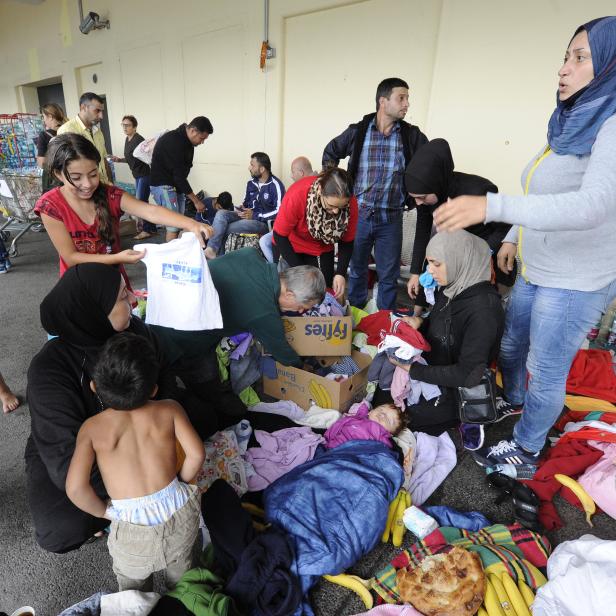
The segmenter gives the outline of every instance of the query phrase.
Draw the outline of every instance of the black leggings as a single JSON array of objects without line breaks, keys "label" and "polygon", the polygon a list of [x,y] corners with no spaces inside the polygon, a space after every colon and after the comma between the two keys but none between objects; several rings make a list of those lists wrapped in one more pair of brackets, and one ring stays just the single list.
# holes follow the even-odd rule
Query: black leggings
[{"label": "black leggings", "polygon": [[327,288],[331,288],[333,284],[334,270],[334,252],[333,250],[319,256],[319,257],[302,253],[295,253],[297,260],[301,262],[297,265],[309,265],[314,266],[320,269],[324,276]]}]

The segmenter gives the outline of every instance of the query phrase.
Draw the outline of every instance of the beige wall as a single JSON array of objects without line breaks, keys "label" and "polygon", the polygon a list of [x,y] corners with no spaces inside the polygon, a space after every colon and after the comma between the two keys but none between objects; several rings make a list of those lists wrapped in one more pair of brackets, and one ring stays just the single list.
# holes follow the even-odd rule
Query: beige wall
[{"label": "beige wall", "polygon": [[503,0],[450,0],[444,2],[428,117],[425,126],[430,137],[444,137],[450,141],[458,170],[476,173],[492,179],[502,191],[521,193],[520,174],[530,157],[545,146],[548,120],[555,106],[559,69],[568,43],[576,27],[597,17],[614,14],[616,5],[613,0],[591,0],[581,3],[570,0],[518,0],[514,3]]},{"label": "beige wall", "polygon": [[[380,78],[398,75],[411,84],[411,109],[408,118],[431,137],[445,137],[450,141],[458,169],[486,175],[506,191],[519,192],[519,172],[530,155],[541,147],[554,101],[558,68],[568,39],[577,24],[614,11],[613,0],[589,0],[584,4],[567,0],[545,2],[489,0],[270,0],[270,43],[278,53],[263,72],[258,67],[260,45],[263,35],[263,1],[251,0],[84,0],[84,8],[111,20],[111,29],[80,34],[76,0],[47,0],[37,5],[8,0],[0,0],[0,113],[37,109],[32,89],[18,87],[61,75],[69,114],[76,115],[78,96],[85,89],[106,94],[114,151],[121,153],[123,138],[119,125],[124,113],[137,115],[142,134],[147,135],[202,114],[211,118],[216,131],[204,146],[198,147],[190,180],[195,188],[214,193],[227,188],[241,201],[247,176],[248,156],[255,150],[266,150],[272,158],[274,172],[288,184],[290,159],[306,153],[318,169],[324,143],[374,108],[374,90]],[[129,178],[124,168],[120,179]],[[95,71],[99,81],[91,83]]]}]

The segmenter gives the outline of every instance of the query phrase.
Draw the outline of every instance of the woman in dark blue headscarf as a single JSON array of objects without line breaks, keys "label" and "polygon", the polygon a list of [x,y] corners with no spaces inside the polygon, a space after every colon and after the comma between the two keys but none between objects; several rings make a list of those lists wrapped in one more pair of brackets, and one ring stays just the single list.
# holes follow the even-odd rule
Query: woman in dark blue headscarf
[{"label": "woman in dark blue headscarf", "polygon": [[490,194],[486,197],[465,196],[454,199],[437,210],[434,217],[439,231],[454,230],[482,222],[500,221],[513,225],[499,252],[498,265],[504,271],[511,270],[517,252],[520,264],[520,274],[510,297],[500,355],[506,400],[523,412],[509,439],[476,452],[480,464],[535,463],[544,445],[547,434],[564,406],[566,380],[571,364],[587,333],[616,296],[616,102],[616,17],[604,17],[589,22],[577,28],[567,47],[563,64],[558,73],[557,105],[549,121],[547,145],[530,161],[522,176],[525,197]]},{"label": "woman in dark blue headscarf", "polygon": [[[557,99],[557,106],[550,119],[548,127],[548,141],[551,149],[558,154],[588,155],[604,122],[616,113],[616,16],[594,20],[578,28],[571,41],[583,39],[585,32],[590,44],[594,77],[589,83],[570,95],[572,88],[565,75],[560,79]],[[573,61],[576,61],[575,53],[580,46],[574,45]],[[584,57],[582,49],[579,53]]]}]

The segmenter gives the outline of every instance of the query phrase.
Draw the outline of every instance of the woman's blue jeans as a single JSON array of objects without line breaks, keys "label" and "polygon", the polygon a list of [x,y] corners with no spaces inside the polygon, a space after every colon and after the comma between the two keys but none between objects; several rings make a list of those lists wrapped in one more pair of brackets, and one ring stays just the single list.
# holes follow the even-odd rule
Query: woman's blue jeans
[{"label": "woman's blue jeans", "polygon": [[513,431],[515,441],[528,451],[537,452],[543,448],[549,430],[562,411],[565,401],[567,376],[574,358],[588,332],[598,321],[616,295],[616,281],[597,291],[589,292],[543,287],[532,284],[519,277],[514,286],[508,303],[504,335],[501,344],[499,361],[503,376],[505,398],[513,405],[523,405],[523,412]]}]

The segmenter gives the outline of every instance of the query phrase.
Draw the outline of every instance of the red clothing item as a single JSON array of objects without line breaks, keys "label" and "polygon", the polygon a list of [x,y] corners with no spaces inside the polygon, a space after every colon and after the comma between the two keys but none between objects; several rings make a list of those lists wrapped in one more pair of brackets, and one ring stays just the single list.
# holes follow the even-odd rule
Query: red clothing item
[{"label": "red clothing item", "polygon": [[570,393],[587,396],[616,403],[616,376],[612,367],[612,359],[609,351],[599,350],[580,350],[575,357],[569,373],[566,385],[566,392]]},{"label": "red clothing item", "polygon": [[[294,251],[299,254],[317,256],[333,251],[334,245],[324,243],[312,237],[309,232],[306,220],[306,208],[308,193],[311,186],[318,176],[310,176],[297,181],[288,189],[284,196],[274,224],[273,230],[278,234],[289,239]],[[354,240],[358,218],[358,205],[355,196],[351,196],[349,203],[350,212],[348,228],[339,240],[346,243]]]},{"label": "red clothing item", "polygon": [[[54,189],[41,196],[37,202],[34,210],[37,215],[45,214],[51,218],[62,222],[69,233],[78,252],[89,254],[113,254],[121,251],[120,242],[119,223],[122,212],[120,205],[122,196],[124,191],[112,185],[106,185],[108,206],[111,214],[114,240],[111,246],[104,243],[98,232],[98,221],[91,225],[85,223],[70,206],[62,194],[60,187]],[[60,277],[69,267],[60,256]]]},{"label": "red clothing item", "polygon": [[387,334],[392,334],[414,347],[423,351],[427,351],[431,350],[431,346],[420,332],[399,318],[391,319],[392,310],[380,310],[375,313],[369,315],[362,318],[355,329],[368,335],[367,342],[370,345],[377,346],[384,339]]},{"label": "red clothing item", "polygon": [[560,473],[576,478],[603,456],[603,452],[589,445],[585,442],[575,440],[565,441],[561,440],[549,450],[545,458],[540,464],[533,480],[524,482],[535,492],[540,500],[539,519],[547,531],[562,528],[562,522],[552,501],[555,495],[560,491],[563,498],[576,507],[583,508],[575,495],[556,480],[553,475]]},{"label": "red clothing item", "polygon": [[367,343],[374,346],[378,345],[382,340],[385,334],[391,330],[392,323],[391,318],[392,310],[380,310],[375,313],[368,315],[361,319],[356,328],[358,331],[368,334]]},{"label": "red clothing item", "polygon": [[558,431],[563,432],[566,424],[570,422],[578,422],[592,420],[600,421],[606,423],[612,424],[616,423],[616,413],[601,412],[593,411],[590,412],[586,411],[575,411],[567,410],[558,420],[554,425],[554,426]]},{"label": "red clothing item", "polygon": [[579,430],[568,432],[562,435],[559,442],[563,442],[572,440],[587,441],[596,441],[610,443],[616,443],[616,433],[598,428],[594,427],[586,426]]}]

